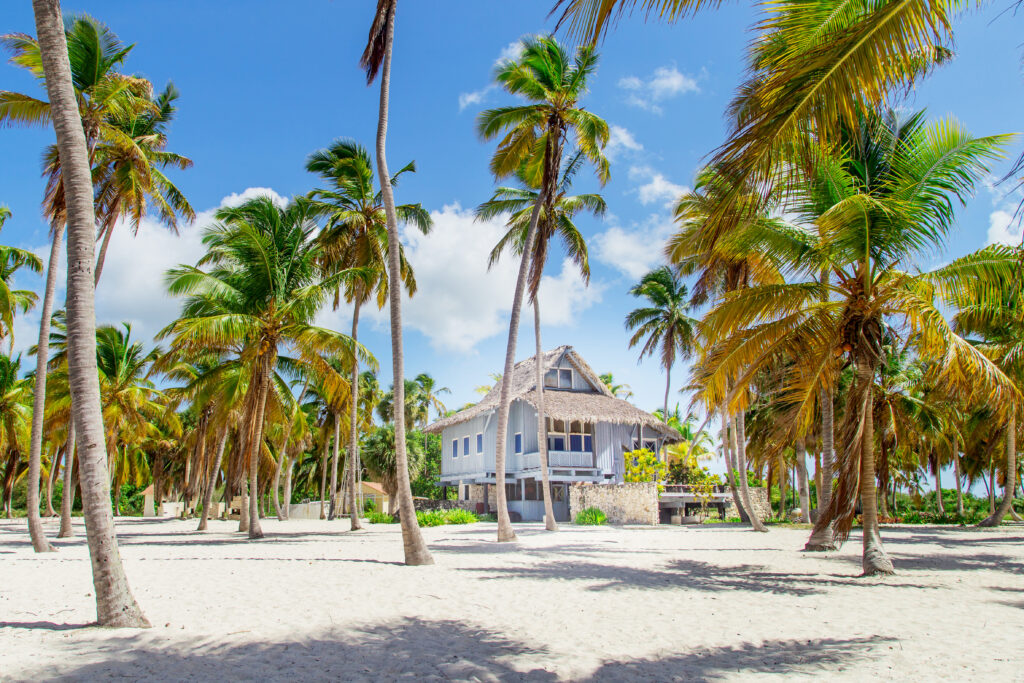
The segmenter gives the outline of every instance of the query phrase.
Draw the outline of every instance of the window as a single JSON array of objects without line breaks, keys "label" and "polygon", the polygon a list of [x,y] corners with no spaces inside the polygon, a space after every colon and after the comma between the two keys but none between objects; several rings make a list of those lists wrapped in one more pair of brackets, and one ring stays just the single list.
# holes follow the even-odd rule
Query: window
[{"label": "window", "polygon": [[517,432],[514,436],[514,451],[517,455],[522,453],[522,434]]},{"label": "window", "polygon": [[572,389],[572,369],[559,369],[559,388],[564,389]]},{"label": "window", "polygon": [[571,434],[570,437],[570,450],[576,452],[581,452],[583,449],[583,434]]},{"label": "window", "polygon": [[470,440],[469,436],[463,437],[463,455],[468,456],[470,447]]},{"label": "window", "polygon": [[558,387],[558,369],[551,369],[546,372],[545,377],[545,387],[556,388]]},{"label": "window", "polygon": [[553,502],[565,502],[565,487],[562,485],[551,485],[551,496]]},{"label": "window", "polygon": [[506,493],[506,500],[521,500],[522,496],[521,495],[522,488],[520,480],[513,483],[505,483]]},{"label": "window", "polygon": [[483,434],[479,432],[476,436],[476,444],[477,454],[483,453]]},{"label": "window", "polygon": [[574,421],[569,424],[569,442],[570,450],[574,452],[592,452],[591,436],[589,433],[589,426],[579,421]]},{"label": "window", "polygon": [[548,447],[549,451],[565,451],[565,435],[551,435],[548,439]]},{"label": "window", "polygon": [[452,457],[455,458],[458,456],[458,440],[453,438],[452,443]]},{"label": "window", "polygon": [[585,434],[583,438],[584,444],[584,449],[583,447],[584,452],[593,452],[593,447],[592,436],[589,434]]}]

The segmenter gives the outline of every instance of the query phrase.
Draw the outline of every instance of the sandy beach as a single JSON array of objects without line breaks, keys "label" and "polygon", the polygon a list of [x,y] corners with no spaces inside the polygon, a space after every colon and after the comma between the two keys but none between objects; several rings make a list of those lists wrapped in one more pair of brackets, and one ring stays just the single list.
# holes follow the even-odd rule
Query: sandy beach
[{"label": "sandy beach", "polygon": [[22,520],[0,521],[0,679],[300,680],[735,680],[824,676],[834,680],[1024,680],[1024,529],[888,528],[883,536],[900,574],[884,580],[858,578],[860,544],[857,535],[837,554],[801,554],[806,531],[777,528],[765,535],[734,527],[583,528],[568,525],[551,535],[537,525],[518,525],[518,545],[496,545],[492,523],[424,529],[437,565],[420,568],[403,567],[399,526],[371,526],[366,532],[345,533],[346,522],[265,521],[266,540],[251,543],[233,532],[235,523],[213,522],[207,534],[194,533],[195,521],[123,519],[117,523],[122,553],[135,594],[154,627],[147,630],[107,630],[87,626],[95,616],[89,562],[83,536],[60,542],[57,556],[33,555]]}]

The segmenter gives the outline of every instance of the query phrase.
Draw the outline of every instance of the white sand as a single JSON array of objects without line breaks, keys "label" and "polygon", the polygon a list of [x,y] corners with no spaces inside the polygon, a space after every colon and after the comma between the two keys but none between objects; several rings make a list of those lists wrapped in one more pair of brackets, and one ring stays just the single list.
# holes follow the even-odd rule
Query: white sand
[{"label": "white sand", "polygon": [[559,534],[546,534],[538,525],[518,525],[518,546],[493,544],[494,524],[424,530],[437,564],[432,567],[404,568],[398,526],[376,526],[357,534],[344,533],[347,522],[265,521],[266,540],[251,543],[233,532],[234,523],[212,521],[209,533],[195,533],[193,522],[126,519],[118,522],[122,553],[133,590],[154,628],[143,631],[82,628],[95,618],[87,551],[81,536],[64,543],[53,557],[33,555],[22,520],[0,521],[0,679],[272,680],[276,679],[385,680],[473,679],[484,680],[715,680],[813,676],[851,680],[889,679],[1024,680],[1024,527],[988,531],[917,527],[884,530],[884,538],[900,574],[884,580],[859,579],[859,536],[833,555],[800,553],[807,532],[786,528],[759,535],[741,528],[582,528],[566,525]]}]

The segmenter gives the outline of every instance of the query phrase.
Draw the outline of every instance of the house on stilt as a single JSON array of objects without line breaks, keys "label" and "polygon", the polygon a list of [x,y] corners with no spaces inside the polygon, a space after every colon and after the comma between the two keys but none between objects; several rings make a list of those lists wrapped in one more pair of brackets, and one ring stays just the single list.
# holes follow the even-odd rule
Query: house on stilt
[{"label": "house on stilt", "polygon": [[[680,441],[679,433],[645,411],[615,397],[586,362],[568,345],[541,354],[549,468],[555,517],[560,521],[569,520],[568,485],[577,482],[604,484],[623,483],[625,452],[645,447],[657,453],[664,444]],[[477,404],[430,424],[425,431],[442,435],[441,486],[457,486],[459,500],[478,500],[478,510],[493,509],[487,502],[494,499],[497,424],[500,382]],[[537,377],[535,357],[516,363],[511,380],[511,404],[506,442],[506,494],[510,514],[524,521],[542,520],[544,513],[538,445]]]}]

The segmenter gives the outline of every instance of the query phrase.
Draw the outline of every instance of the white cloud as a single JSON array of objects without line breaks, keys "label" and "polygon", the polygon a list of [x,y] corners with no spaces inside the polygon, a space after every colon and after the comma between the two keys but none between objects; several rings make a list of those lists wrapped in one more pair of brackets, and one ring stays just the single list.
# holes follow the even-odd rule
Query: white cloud
[{"label": "white cloud", "polygon": [[[436,347],[469,352],[478,342],[507,330],[507,320],[518,267],[516,261],[507,254],[491,269],[487,270],[487,259],[491,249],[505,230],[503,219],[476,223],[472,212],[454,204],[430,213],[435,224],[429,235],[410,229],[403,232],[408,258],[415,271],[419,291],[403,307],[403,324],[424,333]],[[595,283],[589,289],[585,287],[571,265],[563,263],[561,272],[555,277],[545,276],[541,286],[542,323],[550,325],[571,324],[579,312],[601,300],[601,287]]]},{"label": "white cloud", "polygon": [[647,166],[634,166],[629,169],[629,178],[634,181],[645,180],[647,181],[637,187],[638,200],[645,205],[660,202],[667,207],[672,206],[682,194],[689,191],[687,187],[673,183],[662,174]]},{"label": "white cloud", "polygon": [[521,39],[509,43],[501,52],[494,65],[499,65],[507,61],[515,61],[519,59],[523,52],[523,44]]},{"label": "white cloud", "polygon": [[990,215],[987,239],[987,244],[1003,244],[1017,246],[1021,244],[1022,238],[1022,227],[1020,219],[1014,221],[1014,210],[1005,208],[994,210]]},{"label": "white cloud", "polygon": [[700,92],[697,78],[682,73],[674,66],[669,67],[664,66],[656,68],[646,80],[636,76],[628,76],[620,79],[617,85],[629,93],[626,99],[627,104],[658,114],[663,111],[659,103],[672,98],[692,92],[696,93]]},{"label": "white cloud", "polygon": [[643,145],[637,141],[630,131],[623,127],[612,124],[609,130],[609,140],[604,150],[605,154],[610,160],[614,160],[621,152],[633,153],[643,151]]},{"label": "white cloud", "polygon": [[[272,189],[263,187],[250,187],[240,193],[233,193],[223,198],[219,207],[236,207],[249,200],[258,196],[269,196],[277,206],[283,207],[288,204],[289,199],[281,195]],[[210,214],[212,218],[212,210]]]},{"label": "white cloud", "polygon": [[493,90],[497,87],[492,84],[474,92],[464,93],[460,93],[458,100],[459,104],[459,111],[461,112],[470,106],[480,105]]},{"label": "white cloud", "polygon": [[627,227],[614,225],[604,232],[595,236],[593,240],[597,259],[618,270],[633,280],[637,280],[658,265],[664,262],[664,245],[673,230],[674,224],[669,216],[653,214],[641,223],[632,223]]}]

